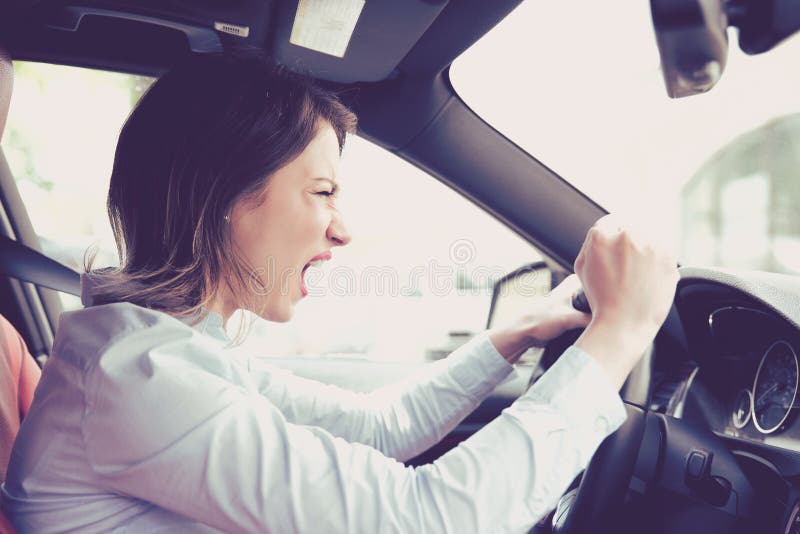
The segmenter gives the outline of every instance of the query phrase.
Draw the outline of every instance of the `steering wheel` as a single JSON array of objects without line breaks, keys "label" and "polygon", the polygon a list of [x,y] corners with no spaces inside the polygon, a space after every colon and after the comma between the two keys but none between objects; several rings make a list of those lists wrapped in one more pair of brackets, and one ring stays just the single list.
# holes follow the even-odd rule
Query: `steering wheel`
[{"label": "steering wheel", "polygon": [[[606,531],[605,527],[615,516],[615,512],[622,504],[633,474],[639,449],[645,433],[646,409],[651,383],[652,350],[649,350],[631,373],[621,391],[628,417],[621,427],[603,441],[589,463],[576,490],[569,491],[561,500],[554,519],[553,533],[564,534],[579,534]],[[542,358],[543,362],[553,361],[570,345],[574,343],[580,333],[580,330],[566,333],[548,343]]]}]

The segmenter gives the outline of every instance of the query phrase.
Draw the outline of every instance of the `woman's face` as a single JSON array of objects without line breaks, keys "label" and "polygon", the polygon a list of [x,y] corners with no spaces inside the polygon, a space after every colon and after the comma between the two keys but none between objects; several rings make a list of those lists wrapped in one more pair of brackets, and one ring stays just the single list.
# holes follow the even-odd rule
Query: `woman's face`
[{"label": "woman's face", "polygon": [[276,172],[268,179],[264,201],[260,204],[243,200],[235,205],[230,218],[233,243],[253,269],[248,289],[260,299],[263,318],[283,323],[291,318],[294,304],[308,294],[302,277],[311,262],[330,260],[332,248],[347,244],[351,238],[336,207],[338,192],[339,146],[335,131],[329,124],[323,123],[313,140],[298,157]]}]

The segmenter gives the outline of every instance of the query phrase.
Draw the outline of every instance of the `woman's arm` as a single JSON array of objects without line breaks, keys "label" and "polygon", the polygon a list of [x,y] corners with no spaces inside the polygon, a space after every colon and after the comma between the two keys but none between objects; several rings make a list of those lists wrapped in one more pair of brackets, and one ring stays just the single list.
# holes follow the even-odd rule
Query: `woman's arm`
[{"label": "woman's arm", "polygon": [[579,286],[578,277],[570,277],[547,296],[533,303],[529,313],[513,324],[483,332],[442,360],[427,365],[417,373],[395,384],[367,393],[357,393],[297,376],[255,359],[250,361],[251,374],[261,391],[283,414],[290,423],[322,427],[335,436],[374,447],[386,455],[402,461],[412,458],[438,442],[451,431],[489,395],[513,370],[511,365],[529,346],[542,344],[566,330],[587,324],[590,317],[571,308],[570,297]]},{"label": "woman's arm", "polygon": [[625,411],[616,391],[667,314],[677,279],[674,260],[641,246],[624,232],[600,228],[590,233],[575,265],[595,315],[578,344],[568,349],[544,376],[496,419],[433,463],[413,470],[367,446],[344,441],[319,428],[290,424],[273,404],[257,391],[234,385],[220,374],[228,371],[220,354],[197,341],[198,336],[177,340],[146,329],[136,330],[106,350],[104,359],[87,370],[82,425],[86,457],[105,489],[136,497],[226,531],[319,532],[508,532],[525,531],[552,507],[577,473],[584,468],[601,441],[624,421]]},{"label": "woman's arm", "polygon": [[494,348],[487,333],[481,333],[445,359],[425,365],[420,371],[398,382],[367,393],[358,393],[297,376],[260,361],[251,362],[251,374],[257,382],[260,392],[278,408],[290,423],[317,426],[344,440],[372,446],[388,456],[403,461],[414,457],[439,441],[453,429],[487,397],[499,383],[511,373],[513,368]]},{"label": "woman's arm", "polygon": [[[270,401],[211,372],[222,357],[194,338],[169,340],[166,334],[145,330],[121,338],[86,376],[86,408],[82,427],[87,458],[103,488],[152,503],[228,532],[513,532],[526,530],[551,508],[577,473],[585,467],[599,443],[624,420],[624,409],[614,387],[593,359],[578,348],[570,348],[541,380],[494,421],[430,465],[413,470],[365,445],[348,443],[319,428],[290,424]],[[141,353],[132,353],[129,347],[138,347]]]}]

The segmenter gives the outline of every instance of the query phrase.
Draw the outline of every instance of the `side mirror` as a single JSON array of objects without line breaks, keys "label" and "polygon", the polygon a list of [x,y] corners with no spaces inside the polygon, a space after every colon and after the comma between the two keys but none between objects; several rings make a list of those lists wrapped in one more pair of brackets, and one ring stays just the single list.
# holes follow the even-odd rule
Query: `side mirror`
[{"label": "side mirror", "polygon": [[532,299],[539,298],[547,295],[554,286],[556,281],[553,272],[545,262],[539,261],[524,266],[506,275],[495,284],[487,324],[487,329],[495,325],[509,323],[524,314]]},{"label": "side mirror", "polygon": [[[530,304],[531,299],[545,296],[554,286],[554,281],[560,281],[559,275],[555,275],[544,261],[538,261],[524,266],[506,275],[494,284],[492,299],[487,324],[488,329],[494,324],[501,324],[513,321],[521,316]],[[444,358],[472,337],[475,332],[465,331],[450,331],[448,340],[443,346],[426,349],[426,360],[438,360]]]}]

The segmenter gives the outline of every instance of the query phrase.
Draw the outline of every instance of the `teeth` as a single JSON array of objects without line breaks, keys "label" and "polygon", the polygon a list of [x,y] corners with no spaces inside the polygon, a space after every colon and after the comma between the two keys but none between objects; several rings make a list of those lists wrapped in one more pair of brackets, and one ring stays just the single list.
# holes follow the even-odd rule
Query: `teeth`
[{"label": "teeth", "polygon": [[314,260],[316,261],[309,262],[309,266],[318,267],[323,264],[325,260]]}]

